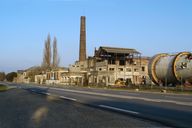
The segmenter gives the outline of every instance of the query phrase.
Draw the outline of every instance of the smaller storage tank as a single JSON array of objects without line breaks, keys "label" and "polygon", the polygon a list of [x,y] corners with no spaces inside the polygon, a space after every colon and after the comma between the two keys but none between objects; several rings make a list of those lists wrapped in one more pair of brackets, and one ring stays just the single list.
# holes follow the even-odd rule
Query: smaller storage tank
[{"label": "smaller storage tank", "polygon": [[152,57],[149,63],[148,68],[149,75],[152,80],[155,84],[162,84],[166,85],[171,84],[176,84],[182,82],[188,82],[192,83],[192,53],[188,52],[180,52],[182,53],[174,54],[169,54],[161,53],[163,54],[158,54]]}]

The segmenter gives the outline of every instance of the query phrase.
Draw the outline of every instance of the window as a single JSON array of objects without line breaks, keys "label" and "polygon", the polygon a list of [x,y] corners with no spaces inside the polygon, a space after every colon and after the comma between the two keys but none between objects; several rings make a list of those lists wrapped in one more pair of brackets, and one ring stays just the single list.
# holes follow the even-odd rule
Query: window
[{"label": "window", "polygon": [[127,72],[131,72],[132,71],[131,68],[127,68],[126,70]]},{"label": "window", "polygon": [[108,64],[115,64],[115,60],[108,60]]},{"label": "window", "polygon": [[139,71],[138,68],[135,68],[134,70],[135,72]]},{"label": "window", "polygon": [[51,79],[50,78],[50,73],[47,73],[47,80]]},{"label": "window", "polygon": [[109,68],[109,71],[114,71],[114,68]]},{"label": "window", "polygon": [[119,65],[125,65],[125,60],[120,60],[119,63]]},{"label": "window", "polygon": [[117,70],[122,71],[123,71],[123,68],[120,68]]},{"label": "window", "polygon": [[145,71],[145,67],[142,67],[142,71]]},{"label": "window", "polygon": [[115,60],[112,60],[112,64],[115,64]]}]

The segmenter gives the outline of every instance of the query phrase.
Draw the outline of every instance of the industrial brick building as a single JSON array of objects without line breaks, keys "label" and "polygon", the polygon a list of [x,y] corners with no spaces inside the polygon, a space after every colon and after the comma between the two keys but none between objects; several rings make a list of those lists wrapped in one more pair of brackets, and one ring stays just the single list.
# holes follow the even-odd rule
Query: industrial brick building
[{"label": "industrial brick building", "polygon": [[[102,85],[106,86],[127,85],[132,85],[145,84],[148,79],[148,62],[149,58],[145,57],[142,57],[140,52],[135,49],[125,48],[112,47],[106,46],[101,46],[97,49],[94,50],[94,55],[87,57],[86,54],[86,17],[82,15],[80,26],[80,32],[79,55],[79,60],[74,63],[67,68],[60,68],[50,69],[45,72],[42,76],[36,76],[36,82],[43,83],[40,81],[45,81],[46,84],[54,84],[77,85]],[[44,79],[46,80],[41,80],[41,78]]]},{"label": "industrial brick building", "polygon": [[80,72],[85,74],[81,77],[83,79],[84,83],[87,82],[87,84],[92,85],[107,85],[105,86],[112,85],[110,86],[117,85],[126,85],[135,84],[133,85],[141,84],[145,84],[148,77],[148,71],[147,67],[148,63],[148,58],[141,57],[140,53],[134,49],[122,48],[108,47],[104,47],[100,46],[98,50],[95,50],[95,55],[92,57],[88,57],[86,60],[82,61],[78,61],[73,65],[69,66],[69,71],[74,73],[76,72]]},{"label": "industrial brick building", "polygon": [[125,48],[107,47],[102,46],[97,49],[95,49],[94,56],[86,58],[86,25],[85,21],[86,21],[84,16],[81,17],[80,36],[79,58],[79,60],[75,64],[70,66],[69,68],[69,72],[78,73],[82,73],[81,77],[80,77],[76,78],[79,79],[80,78],[82,83],[92,85],[90,84],[97,85],[116,85],[145,84],[147,79],[148,79],[148,71],[147,67],[149,58],[145,57],[141,57],[141,53],[134,49]]},{"label": "industrial brick building", "polygon": [[66,84],[89,85],[104,85],[108,86],[119,85],[126,85],[135,84],[133,85],[141,84],[145,84],[147,79],[148,79],[148,71],[147,67],[149,58],[145,57],[141,57],[141,53],[134,49],[125,48],[107,47],[102,46],[97,49],[95,49],[94,54],[94,56],[88,57],[86,57],[86,17],[82,15],[81,19],[80,28],[80,32],[79,55],[79,60],[74,63],[76,64],[70,65],[68,70],[64,69],[66,70],[60,68],[49,71],[46,74],[47,78],[46,79],[46,83],[55,83]]}]

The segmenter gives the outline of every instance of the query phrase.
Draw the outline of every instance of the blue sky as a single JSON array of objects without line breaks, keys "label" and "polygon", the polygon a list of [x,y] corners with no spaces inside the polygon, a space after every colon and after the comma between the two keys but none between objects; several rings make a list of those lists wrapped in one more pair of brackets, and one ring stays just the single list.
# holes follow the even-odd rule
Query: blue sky
[{"label": "blue sky", "polygon": [[95,47],[104,46],[110,46],[130,48],[134,48],[141,52],[143,56],[152,56],[155,54],[164,52],[171,53],[185,51],[192,51],[192,0],[0,0],[0,71],[9,72],[27,68],[36,65],[41,65],[43,56],[44,42],[47,37],[48,33],[50,33],[52,40],[56,35],[58,42],[58,49],[61,60],[60,66],[68,66],[78,59],[78,55],[80,20],[80,16],[86,16],[87,30],[87,54],[91,56],[93,53]]}]

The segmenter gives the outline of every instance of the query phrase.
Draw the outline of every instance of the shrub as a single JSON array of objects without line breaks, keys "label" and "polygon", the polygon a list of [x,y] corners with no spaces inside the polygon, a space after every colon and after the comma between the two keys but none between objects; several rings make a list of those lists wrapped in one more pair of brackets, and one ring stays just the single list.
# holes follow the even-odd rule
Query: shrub
[{"label": "shrub", "polygon": [[15,77],[17,77],[17,73],[15,72],[10,72],[12,73],[8,73],[6,76],[7,81],[12,82]]}]

